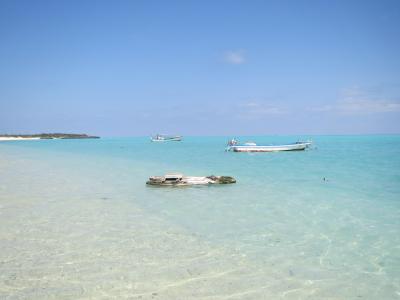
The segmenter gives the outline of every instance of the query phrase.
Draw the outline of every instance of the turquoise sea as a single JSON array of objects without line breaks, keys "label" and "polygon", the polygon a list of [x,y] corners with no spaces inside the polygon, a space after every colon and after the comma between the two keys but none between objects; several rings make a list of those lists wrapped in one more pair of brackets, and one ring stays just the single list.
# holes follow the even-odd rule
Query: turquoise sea
[{"label": "turquoise sea", "polygon": [[[0,299],[400,299],[400,136],[313,136],[314,148],[308,151],[252,154],[224,152],[228,137],[186,137],[183,142],[151,143],[148,138],[104,138],[97,140],[53,140],[0,142]],[[180,171],[188,175],[229,175],[237,178],[237,184],[203,187],[168,188],[146,187],[148,176]],[[238,137],[241,141],[253,140],[259,144],[286,143],[309,137],[291,136],[262,136],[258,137]]]}]

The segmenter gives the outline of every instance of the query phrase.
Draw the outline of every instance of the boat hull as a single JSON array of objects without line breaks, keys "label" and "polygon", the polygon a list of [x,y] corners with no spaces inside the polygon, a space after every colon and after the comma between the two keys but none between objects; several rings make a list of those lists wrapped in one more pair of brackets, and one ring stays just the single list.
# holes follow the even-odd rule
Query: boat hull
[{"label": "boat hull", "polygon": [[161,142],[176,141],[181,141],[182,139],[182,137],[172,137],[170,138],[151,138],[151,141],[154,142]]},{"label": "boat hull", "polygon": [[240,146],[242,145],[232,146],[231,145],[230,150],[236,152],[269,152],[290,151],[301,151],[306,149],[309,144],[307,143],[299,143],[295,144],[288,145],[266,146],[246,145]]}]

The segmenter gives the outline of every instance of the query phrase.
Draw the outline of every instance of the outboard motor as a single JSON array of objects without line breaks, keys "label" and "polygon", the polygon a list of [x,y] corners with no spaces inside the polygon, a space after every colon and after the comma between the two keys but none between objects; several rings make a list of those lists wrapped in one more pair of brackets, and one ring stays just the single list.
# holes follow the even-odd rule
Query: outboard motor
[{"label": "outboard motor", "polygon": [[232,146],[237,145],[238,142],[233,138],[233,139],[228,142],[228,146]]}]

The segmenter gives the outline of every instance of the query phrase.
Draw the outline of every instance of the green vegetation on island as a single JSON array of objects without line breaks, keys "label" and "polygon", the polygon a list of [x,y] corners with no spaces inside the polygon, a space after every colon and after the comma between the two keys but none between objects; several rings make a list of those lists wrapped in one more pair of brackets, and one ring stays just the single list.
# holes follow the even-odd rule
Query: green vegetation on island
[{"label": "green vegetation on island", "polygon": [[81,134],[61,133],[41,133],[39,134],[6,134],[0,135],[0,137],[13,138],[30,138],[51,139],[88,139],[101,138],[97,136],[93,136],[85,134]]}]

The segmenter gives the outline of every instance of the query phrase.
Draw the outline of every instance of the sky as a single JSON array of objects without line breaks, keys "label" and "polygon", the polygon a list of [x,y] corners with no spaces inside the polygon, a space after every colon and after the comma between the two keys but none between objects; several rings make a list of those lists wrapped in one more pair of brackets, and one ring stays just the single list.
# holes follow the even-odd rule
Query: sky
[{"label": "sky", "polygon": [[400,1],[377,0],[373,1],[285,1],[110,1],[42,1],[0,0],[0,134],[52,132],[88,133],[104,136],[142,136],[160,133],[192,135],[349,134],[400,134]]}]

